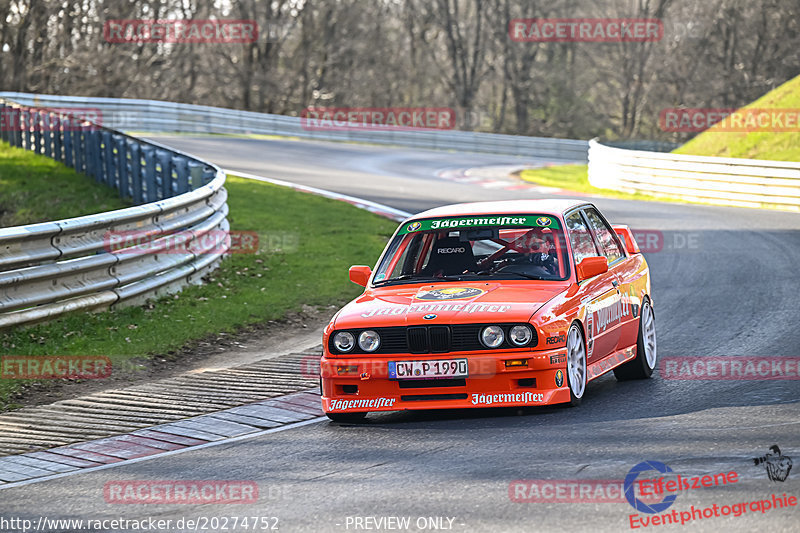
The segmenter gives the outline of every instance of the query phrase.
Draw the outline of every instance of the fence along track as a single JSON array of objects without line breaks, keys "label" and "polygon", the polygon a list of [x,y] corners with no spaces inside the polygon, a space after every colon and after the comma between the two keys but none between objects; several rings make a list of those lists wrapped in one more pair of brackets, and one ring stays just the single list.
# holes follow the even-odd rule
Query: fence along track
[{"label": "fence along track", "polygon": [[[229,241],[207,243],[216,230],[228,231],[225,173],[215,165],[158,144],[136,138],[59,110],[31,107],[0,99],[0,111],[4,120],[0,138],[11,145],[50,157],[94,178],[98,182],[114,188],[138,205],[126,209],[56,221],[0,229],[0,328],[43,320],[68,312],[135,303],[173,291],[189,283],[199,283],[202,276],[216,267],[229,248]],[[132,232],[149,237],[151,247],[166,246],[168,236],[177,231],[188,237],[186,244],[191,253],[142,253],[109,247],[108,232]]]},{"label": "fence along track", "polygon": [[298,117],[235,110],[216,107],[151,100],[45,95],[24,93],[0,92],[0,97],[6,97],[30,105],[42,105],[59,108],[80,108],[101,113],[103,123],[120,130],[158,132],[240,134],[258,134],[287,136],[328,141],[345,141],[402,146],[411,148],[468,151],[531,157],[538,157],[567,162],[586,162],[588,145],[586,141],[580,140],[471,132],[467,131],[391,128],[387,127],[379,130],[355,128],[335,131],[304,127],[302,120]]}]

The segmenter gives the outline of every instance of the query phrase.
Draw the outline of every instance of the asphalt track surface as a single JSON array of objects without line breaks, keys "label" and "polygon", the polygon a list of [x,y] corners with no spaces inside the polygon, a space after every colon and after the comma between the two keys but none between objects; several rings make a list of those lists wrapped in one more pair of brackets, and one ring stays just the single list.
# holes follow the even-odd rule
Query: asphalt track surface
[{"label": "asphalt track surface", "polygon": [[[628,503],[517,503],[509,497],[509,485],[516,480],[622,480],[633,466],[645,460],[661,461],[683,476],[737,471],[738,483],[682,492],[667,513],[747,502],[777,495],[800,496],[800,381],[706,381],[666,380],[657,374],[650,381],[618,382],[609,374],[589,384],[583,405],[577,408],[535,408],[372,414],[365,425],[341,425],[323,421],[284,431],[175,455],[0,491],[0,516],[7,518],[143,519],[149,517],[172,520],[171,532],[180,518],[277,517],[279,531],[425,531],[423,519],[442,516],[444,531],[631,531],[630,515],[637,513]],[[800,356],[797,291],[800,279],[800,215],[773,211],[590,198],[612,222],[664,233],[663,250],[647,254],[653,282],[660,358],[675,356]],[[537,159],[329,143],[213,137],[159,136],[157,140],[232,169],[300,183],[369,199],[412,212],[455,202],[544,196],[534,190],[509,190],[457,183],[436,177],[441,170],[497,164],[544,163]],[[123,505],[104,502],[103,484],[119,480],[182,480],[254,480],[260,485],[257,503],[221,505]],[[654,525],[643,530],[698,531],[797,531],[798,507],[695,520],[683,525]],[[770,482],[763,468],[752,463],[775,443],[796,465],[785,482]],[[408,517],[409,529],[390,528],[397,523],[364,521],[368,518]]]}]

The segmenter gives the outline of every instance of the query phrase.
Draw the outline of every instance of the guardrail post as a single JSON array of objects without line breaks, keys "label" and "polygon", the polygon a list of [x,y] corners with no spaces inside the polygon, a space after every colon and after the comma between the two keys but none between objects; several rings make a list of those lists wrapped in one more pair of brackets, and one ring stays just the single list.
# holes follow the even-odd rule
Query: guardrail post
[{"label": "guardrail post", "polygon": [[83,141],[82,150],[85,155],[84,168],[84,172],[88,175],[96,179],[95,170],[95,158],[94,133],[89,125],[83,123],[81,127]]},{"label": "guardrail post", "polygon": [[144,173],[144,182],[143,201],[148,202],[152,202],[157,200],[156,183],[155,152],[155,148],[149,146],[141,145],[142,158],[144,159],[145,163],[143,171]]},{"label": "guardrail post", "polygon": [[0,137],[4,142],[8,142],[8,138],[9,122],[10,114],[9,112],[10,108],[3,103],[0,103]]},{"label": "guardrail post", "polygon": [[116,161],[115,165],[117,170],[118,190],[122,199],[131,196],[129,188],[128,175],[127,153],[125,139],[119,135],[113,135],[113,141],[116,152]]},{"label": "guardrail post", "polygon": [[22,116],[21,109],[17,108],[14,108],[14,127],[12,130],[12,142],[13,146],[17,147],[21,147],[22,141]]},{"label": "guardrail post", "polygon": [[132,140],[125,140],[128,146],[129,160],[129,170],[128,175],[131,182],[131,193],[134,204],[138,205],[146,202],[145,201],[142,188],[143,174],[142,157],[139,143]]},{"label": "guardrail post", "polygon": [[188,162],[186,158],[182,156],[178,156],[171,158],[176,175],[176,189],[174,194],[182,194],[190,190],[189,183],[189,175]]},{"label": "guardrail post", "polygon": [[42,153],[42,140],[41,117],[39,111],[35,111],[31,113],[31,124],[33,128],[33,147],[32,149],[35,153],[40,154]]},{"label": "guardrail post", "polygon": [[157,188],[159,195],[156,199],[161,200],[172,196],[172,180],[170,160],[171,158],[169,153],[161,150],[156,150],[156,160],[161,171],[157,175],[156,179],[157,183]]},{"label": "guardrail post", "polygon": [[65,116],[62,122],[63,132],[64,163],[68,166],[75,168],[75,160],[73,156],[73,124],[69,117]]},{"label": "guardrail post", "polygon": [[42,138],[44,155],[50,158],[53,158],[51,127],[50,113],[44,112],[40,114],[42,133]]},{"label": "guardrail post", "polygon": [[19,147],[25,149],[29,149],[29,113],[26,109],[20,110],[20,142]]},{"label": "guardrail post", "polygon": [[63,133],[61,127],[61,117],[54,113],[51,117],[51,126],[53,146],[53,156],[56,161],[63,163],[64,157],[62,149],[63,143]]},{"label": "guardrail post", "polygon": [[205,183],[203,183],[203,165],[190,161],[188,164],[190,177],[190,188],[193,190],[198,188]]},{"label": "guardrail post", "polygon": [[22,139],[22,134],[21,111],[19,108],[13,108],[14,125],[11,131],[11,142],[13,146],[17,147],[21,147]]},{"label": "guardrail post", "polygon": [[117,182],[115,174],[115,159],[113,151],[113,145],[110,132],[106,130],[101,130],[100,134],[102,146],[101,147],[101,157],[102,161],[101,166],[101,176],[100,181],[105,184],[117,188]]}]

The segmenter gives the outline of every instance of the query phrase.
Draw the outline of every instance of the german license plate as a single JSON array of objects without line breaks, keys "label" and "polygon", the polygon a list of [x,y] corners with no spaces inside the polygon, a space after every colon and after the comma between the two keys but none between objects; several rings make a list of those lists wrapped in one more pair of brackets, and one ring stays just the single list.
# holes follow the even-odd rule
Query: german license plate
[{"label": "german license plate", "polygon": [[450,359],[448,360],[404,361],[392,361],[388,362],[388,373],[389,379],[431,379],[468,377],[468,366],[467,359]]}]

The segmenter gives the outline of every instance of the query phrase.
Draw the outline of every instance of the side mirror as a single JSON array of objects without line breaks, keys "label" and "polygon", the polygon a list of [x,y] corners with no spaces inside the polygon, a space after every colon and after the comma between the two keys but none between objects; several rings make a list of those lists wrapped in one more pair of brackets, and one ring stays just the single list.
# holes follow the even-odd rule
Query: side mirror
[{"label": "side mirror", "polygon": [[629,255],[641,253],[640,249],[630,228],[626,225],[612,225],[613,229],[622,241],[628,254]]},{"label": "side mirror", "polygon": [[349,279],[353,282],[365,288],[372,273],[371,268],[368,266],[360,265],[350,266],[349,273]]},{"label": "side mirror", "polygon": [[594,257],[586,257],[577,264],[577,278],[578,282],[591,278],[608,271],[608,263],[605,257],[592,256]]}]

